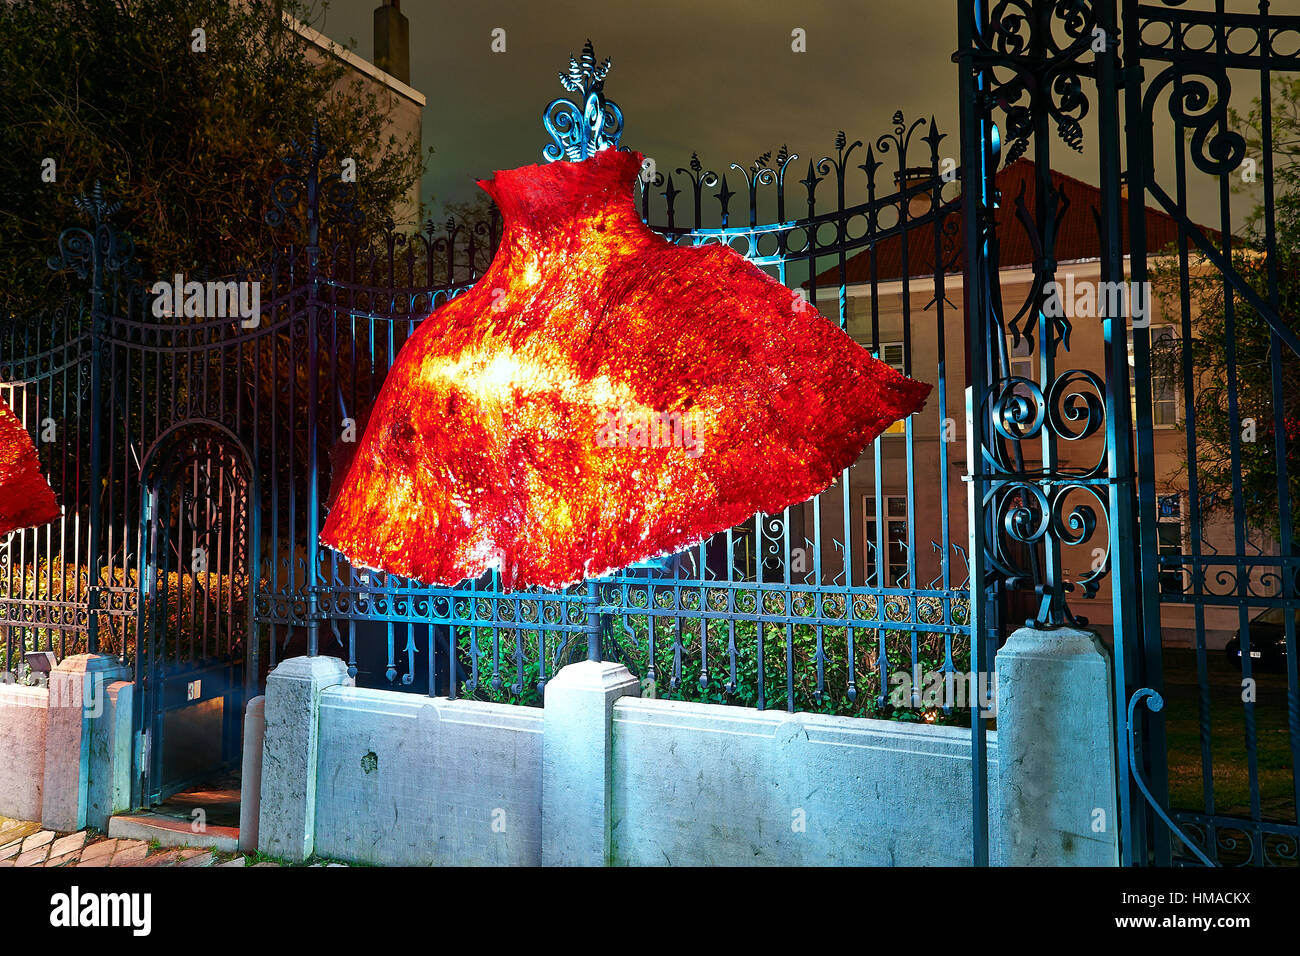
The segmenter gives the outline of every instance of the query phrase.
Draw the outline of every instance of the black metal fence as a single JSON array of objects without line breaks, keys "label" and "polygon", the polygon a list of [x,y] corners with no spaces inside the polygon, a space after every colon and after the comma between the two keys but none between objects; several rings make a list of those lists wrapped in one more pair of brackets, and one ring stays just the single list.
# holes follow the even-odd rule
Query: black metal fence
[{"label": "black metal fence", "polygon": [[[830,153],[804,161],[784,148],[718,174],[693,158],[679,169],[645,171],[639,197],[645,218],[674,243],[727,243],[804,293],[823,312],[909,374],[936,383],[932,429],[908,424],[881,438],[836,484],[806,504],[754,519],[673,557],[564,592],[503,593],[495,574],[448,589],[350,567],[315,540],[344,463],[397,353],[426,314],[473,283],[496,247],[498,222],[454,223],[360,247],[349,240],[347,190],[318,167],[325,150],[314,134],[273,189],[269,221],[301,216],[309,243],[275,250],[263,272],[237,281],[260,281],[260,313],[254,321],[176,315],[169,299],[123,273],[130,259],[102,201],[87,205],[91,234],[110,238],[124,251],[109,263],[89,244],[87,309],[32,326],[4,343],[0,369],[15,408],[35,434],[53,407],[62,438],[39,446],[65,513],[60,525],[12,535],[6,549],[6,663],[39,646],[65,653],[93,648],[137,661],[144,601],[181,601],[164,619],[167,628],[198,628],[201,658],[204,628],[222,627],[227,648],[247,661],[250,692],[285,654],[319,651],[343,656],[363,682],[537,704],[547,679],[566,661],[585,655],[594,624],[604,653],[629,663],[651,693],[767,707],[867,714],[889,707],[890,673],[907,672],[910,688],[900,699],[912,718],[934,720],[955,709],[921,700],[928,674],[964,674],[969,645],[963,519],[942,507],[918,517],[918,492],[948,502],[954,471],[949,442],[935,441],[949,398],[943,341],[960,320],[943,286],[956,247],[954,189],[939,169],[941,136],[932,121],[905,122],[901,116],[868,146],[839,134]],[[171,558],[150,562],[149,476],[192,435],[215,437],[258,481],[240,514],[197,520],[194,501],[170,516]],[[200,546],[222,521],[244,528],[239,553],[209,554]],[[853,256],[860,255],[861,283],[842,280]],[[938,347],[913,345],[922,324]],[[776,219],[759,224],[765,205]]]}]

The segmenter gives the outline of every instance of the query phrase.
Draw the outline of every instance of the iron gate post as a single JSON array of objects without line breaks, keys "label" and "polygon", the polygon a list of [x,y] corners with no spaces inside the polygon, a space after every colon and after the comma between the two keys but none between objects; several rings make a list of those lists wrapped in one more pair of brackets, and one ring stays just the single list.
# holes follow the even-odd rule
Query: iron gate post
[{"label": "iron gate post", "polygon": [[307,590],[307,654],[312,657],[319,655],[319,627],[318,578],[320,514],[317,444],[319,391],[318,343],[320,276],[320,257],[319,160],[323,153],[319,141],[319,126],[314,122],[312,133],[311,161],[306,176],[306,209],[308,233],[306,251],[308,297],[306,304],[307,323],[305,332],[306,340],[308,400],[306,409],[307,419],[307,550],[306,586]]},{"label": "iron gate post", "polygon": [[105,342],[107,333],[103,299],[103,271],[100,257],[96,255],[92,293],[91,362],[91,433],[88,532],[89,557],[88,564],[88,614],[87,647],[90,654],[98,654],[98,586],[101,557],[101,477],[103,473],[104,439],[104,424],[103,365]]}]

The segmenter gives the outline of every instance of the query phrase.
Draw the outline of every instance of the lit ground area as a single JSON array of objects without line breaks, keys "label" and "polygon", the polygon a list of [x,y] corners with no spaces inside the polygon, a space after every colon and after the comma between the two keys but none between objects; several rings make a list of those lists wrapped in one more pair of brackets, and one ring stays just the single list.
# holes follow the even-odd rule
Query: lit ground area
[{"label": "lit ground area", "polygon": [[[229,867],[289,865],[282,861],[256,853],[248,854],[238,852],[239,792],[237,775],[211,781],[177,795],[150,811],[116,816],[110,823],[109,834],[89,829],[71,833],[59,833],[43,828],[40,823],[0,817],[0,868],[36,866],[50,867],[67,866],[94,867],[140,866]],[[318,858],[307,861],[308,866],[345,866],[340,862]]]},{"label": "lit ground area", "polygon": [[[115,839],[90,829],[64,835],[43,829],[39,823],[0,818],[0,867],[209,867],[276,867],[289,864],[258,854],[240,854],[195,847],[170,847],[142,840]],[[313,859],[304,865],[322,867],[347,865],[336,861]]]},{"label": "lit ground area", "polygon": [[[1250,818],[1251,807],[1247,749],[1246,709],[1242,704],[1241,669],[1228,661],[1224,651],[1208,651],[1206,661],[1209,684],[1207,712],[1215,814]],[[1196,651],[1165,649],[1166,720],[1170,784],[1170,801],[1172,808],[1205,812],[1201,731],[1201,710],[1197,681]],[[1287,710],[1285,673],[1256,672],[1257,696],[1254,709],[1256,761],[1262,819],[1294,823],[1296,814]]]}]

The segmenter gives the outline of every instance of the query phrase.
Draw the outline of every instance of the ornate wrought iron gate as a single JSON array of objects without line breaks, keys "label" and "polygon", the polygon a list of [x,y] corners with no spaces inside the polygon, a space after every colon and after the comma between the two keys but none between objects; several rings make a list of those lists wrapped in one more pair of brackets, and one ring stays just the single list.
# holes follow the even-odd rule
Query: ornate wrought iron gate
[{"label": "ornate wrought iron gate", "polygon": [[[1079,598],[1109,586],[1113,638],[1122,851],[1126,864],[1185,862],[1295,863],[1300,735],[1295,631],[1298,596],[1292,514],[1296,400],[1297,315],[1286,297],[1278,235],[1269,106],[1274,76],[1300,69],[1300,18],[1271,16],[1267,1],[1246,13],[1226,13],[1224,2],[1188,10],[1182,0],[966,0],[961,5],[961,69],[972,382],[970,440],[983,467],[972,470],[972,568],[973,627],[982,634],[993,586],[1003,584],[1038,596],[1037,627],[1059,627],[1078,622]],[[1051,167],[1059,144],[1094,156],[1101,198],[1093,214],[1102,253],[1094,285],[1124,293],[1096,301],[1105,354],[1080,355],[1080,319],[1063,314],[1061,286],[1072,268],[1059,263],[1058,240],[1079,214]],[[1253,615],[1269,608],[1280,617],[1273,649],[1283,647],[1284,674],[1266,688],[1283,745],[1271,747],[1278,798],[1263,806],[1251,635]],[[1252,242],[1238,240],[1229,177],[1240,176],[1248,145],[1232,114],[1233,76],[1263,102],[1264,134],[1256,145],[1264,210]],[[1033,283],[1010,304],[1003,301],[997,209],[1010,203],[1035,252]],[[1233,610],[1240,639],[1240,672],[1217,673],[1208,619],[1219,607]],[[997,195],[995,170],[1025,154],[1036,164],[1033,197]],[[1220,204],[1217,229],[1199,227],[1185,210],[1197,176],[1210,176]],[[1246,794],[1231,815],[1216,804],[1216,761],[1244,766]],[[1224,760],[1225,733],[1212,728],[1234,720],[1230,704],[1241,710],[1245,760]],[[1156,161],[1155,132],[1171,119],[1174,158]],[[1187,808],[1189,788],[1171,792],[1169,768],[1201,784],[1196,806]],[[1036,369],[1017,374],[1009,350],[1027,339]],[[1185,708],[1171,737],[1161,708],[1171,693]],[[1218,496],[1207,495],[1208,458],[1217,455]],[[1191,725],[1200,746],[1188,754],[1182,728]],[[1190,652],[1173,647],[1176,626],[1183,627]],[[1167,689],[1164,679],[1170,665],[1181,667],[1180,680]],[[975,667],[989,667],[990,656],[977,642]],[[1256,436],[1268,451],[1253,456]]]},{"label": "ornate wrought iron gate", "polygon": [[[1274,141],[1273,112],[1292,106],[1279,98],[1275,80],[1300,79],[1300,17],[1271,15],[1268,1],[1253,10],[1228,13],[1132,3],[1125,7],[1125,98],[1132,248],[1174,257],[1172,266],[1134,259],[1134,280],[1167,286],[1173,304],[1157,334],[1150,326],[1134,329],[1134,364],[1156,373],[1136,379],[1138,492],[1140,508],[1145,686],[1160,692],[1168,654],[1159,639],[1172,609],[1190,610],[1196,678],[1198,806],[1180,802],[1167,822],[1179,840],[1157,824],[1149,842],[1156,863],[1182,859],[1241,864],[1296,863],[1300,855],[1300,683],[1297,679],[1296,611],[1300,598],[1294,517],[1300,340],[1300,318],[1295,297],[1296,232],[1282,232],[1283,190],[1274,175],[1275,154],[1290,145]],[[1210,746],[1227,735],[1225,714],[1216,707],[1211,617],[1225,614],[1237,633],[1238,655],[1228,660],[1234,708],[1242,723],[1229,755]],[[1167,383],[1181,420],[1186,472],[1174,483],[1161,472],[1152,383]],[[1147,749],[1134,764],[1145,769],[1156,809],[1169,804],[1171,747],[1161,712],[1147,717]],[[1157,249],[1134,211],[1149,201],[1177,221],[1177,239]],[[1156,162],[1152,138],[1138,133],[1162,109],[1172,118],[1176,134],[1175,159]],[[1211,229],[1198,224],[1186,213],[1186,196],[1199,182],[1211,184],[1218,201],[1218,220]],[[1259,99],[1262,123],[1254,143],[1230,111],[1236,91]],[[1245,229],[1232,181],[1259,182],[1260,218]],[[1245,762],[1246,797],[1233,801],[1214,764]],[[1175,512],[1185,520],[1186,534],[1160,537]],[[1285,645],[1279,676],[1260,670],[1276,661],[1278,644]]]}]

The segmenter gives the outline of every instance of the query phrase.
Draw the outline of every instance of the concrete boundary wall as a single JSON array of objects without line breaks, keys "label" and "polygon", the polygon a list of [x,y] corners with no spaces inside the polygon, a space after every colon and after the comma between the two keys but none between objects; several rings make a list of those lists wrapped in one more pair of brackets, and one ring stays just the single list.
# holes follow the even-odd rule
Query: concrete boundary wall
[{"label": "concrete boundary wall", "polygon": [[[639,698],[640,684],[622,665],[584,661],[566,666],[547,684],[544,709],[425,697],[349,687],[344,663],[329,656],[282,661],[268,679],[265,698],[249,709],[245,784],[249,843],[270,854],[298,861],[316,854],[378,864],[593,865],[961,865],[971,861],[971,744],[965,729]],[[1108,653],[1091,632],[1063,629],[1012,633],[997,655],[997,732],[989,735],[990,858],[1004,865],[1115,865],[1118,861],[1114,702]],[[132,685],[112,658],[81,654],[58,664],[47,689],[0,685],[0,813],[63,831],[103,825],[130,797]]]},{"label": "concrete boundary wall", "polygon": [[[968,865],[973,857],[971,740],[969,729],[642,699],[639,682],[621,665],[583,661],[563,668],[546,686],[544,709],[524,708],[349,687],[341,660],[317,657],[285,660],[267,680],[257,848],[298,861],[315,854],[380,865]],[[1115,865],[1117,858],[1113,706],[1106,649],[1088,632],[1024,630],[1012,635],[999,653],[998,731],[988,734],[989,856],[994,865]]]},{"label": "concrete boundary wall", "polygon": [[[792,714],[683,702],[623,698],[614,705],[614,863],[636,865],[970,865],[972,839],[970,731],[966,729],[811,714]],[[998,779],[996,733],[989,733],[989,777]],[[996,820],[999,810],[993,792],[989,816]],[[992,863],[999,863],[994,843]]]},{"label": "concrete boundary wall", "polygon": [[398,865],[538,865],[541,861],[541,776],[543,713],[538,709],[416,696],[387,691],[338,686],[321,694],[315,845],[317,854],[354,861]]},{"label": "concrete boundary wall", "polygon": [[[627,694],[609,700],[608,747],[602,750],[606,672],[621,687],[622,667],[581,663],[565,669],[547,689],[547,709],[529,708],[336,686],[320,689],[316,717],[315,787],[304,787],[276,761],[263,759],[259,848],[283,856],[285,847],[310,845],[318,856],[385,865],[892,865],[966,865],[971,859],[970,736],[967,729],[646,699]],[[311,834],[286,833],[286,818],[264,808],[279,794],[299,794],[315,792]],[[996,734],[990,734],[990,778],[997,778]],[[584,693],[592,707],[572,706],[569,694]],[[279,684],[268,681],[268,697],[274,697]]]},{"label": "concrete boundary wall", "polygon": [[50,692],[46,688],[22,686],[15,684],[0,684],[0,816],[26,820],[41,820],[45,754],[45,741]]},{"label": "concrete boundary wall", "polygon": [[128,673],[113,657],[86,654],[70,656],[55,666],[45,688],[0,683],[0,815],[41,822],[45,827],[63,833],[89,826],[105,829],[113,812],[128,809],[130,800],[133,683],[123,679]]}]

